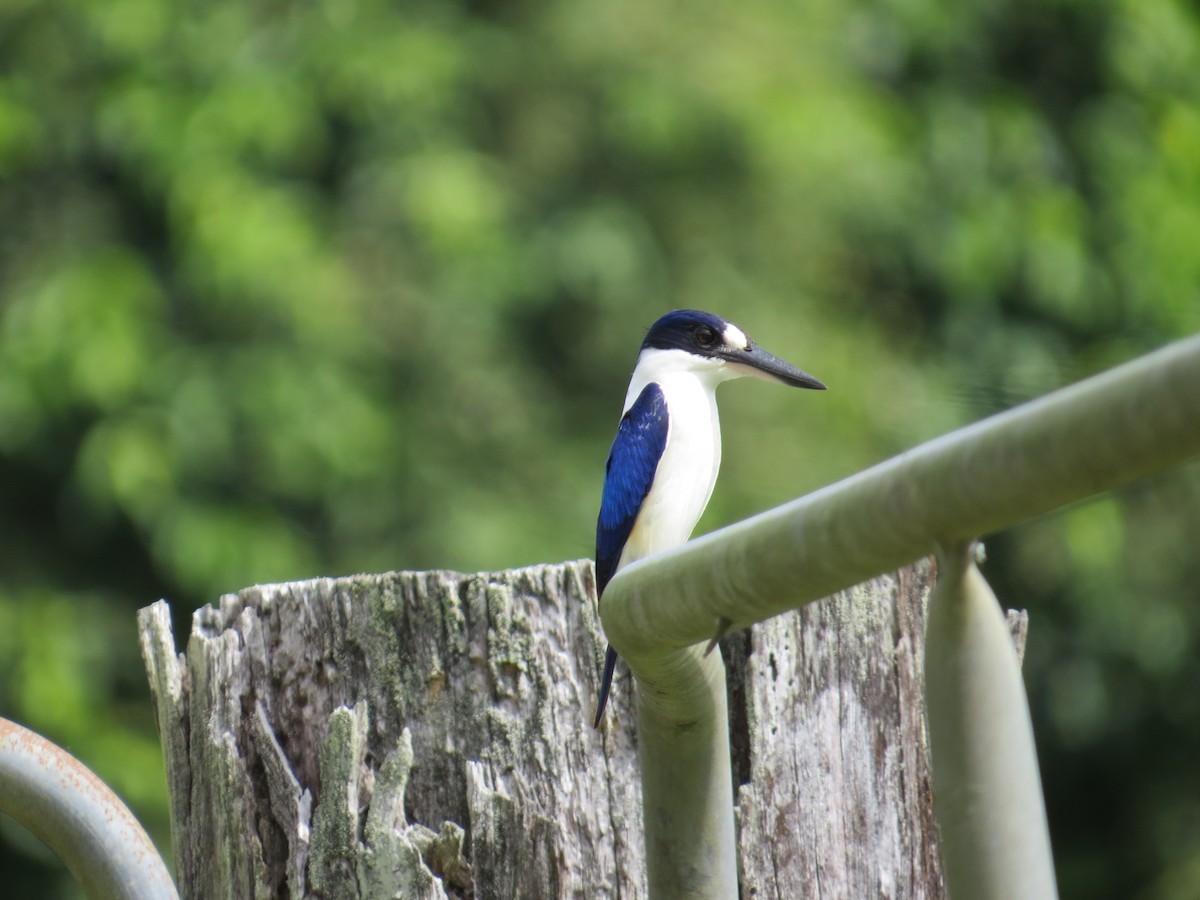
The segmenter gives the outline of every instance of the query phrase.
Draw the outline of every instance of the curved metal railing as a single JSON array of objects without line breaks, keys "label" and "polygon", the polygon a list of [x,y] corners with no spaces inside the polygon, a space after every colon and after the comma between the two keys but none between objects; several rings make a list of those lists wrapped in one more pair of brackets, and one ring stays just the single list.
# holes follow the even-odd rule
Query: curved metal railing
[{"label": "curved metal railing", "polygon": [[0,809],[42,840],[64,863],[92,900],[177,900],[177,893],[166,866],[150,839],[128,808],[94,773],[67,752],[33,732],[9,720],[0,718]]}]

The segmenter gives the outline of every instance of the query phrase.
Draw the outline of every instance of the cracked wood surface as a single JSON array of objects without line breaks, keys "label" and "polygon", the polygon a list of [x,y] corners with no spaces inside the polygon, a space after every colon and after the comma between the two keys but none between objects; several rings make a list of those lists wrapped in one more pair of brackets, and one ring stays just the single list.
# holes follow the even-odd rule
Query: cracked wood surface
[{"label": "cracked wood surface", "polygon": [[[138,618],[168,772],[177,876],[182,897],[642,898],[646,896],[636,743],[629,679],[619,667],[614,709],[600,733],[588,725],[603,651],[589,562],[472,575],[438,572],[361,576],[249,588],[196,612],[186,654],[177,656],[166,603],[145,608]],[[738,797],[741,894],[746,897],[942,897],[920,696],[924,607],[931,580],[929,564],[921,564],[773,620],[722,642],[730,668],[732,731]]]}]

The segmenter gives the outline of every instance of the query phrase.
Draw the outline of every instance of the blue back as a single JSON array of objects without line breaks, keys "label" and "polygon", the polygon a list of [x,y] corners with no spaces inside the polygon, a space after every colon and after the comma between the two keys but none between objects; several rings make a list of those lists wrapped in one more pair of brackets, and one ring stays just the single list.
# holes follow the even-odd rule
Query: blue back
[{"label": "blue back", "polygon": [[668,410],[661,388],[655,383],[646,386],[622,419],[608,457],[602,501],[597,525],[596,546],[597,595],[601,595],[616,571],[623,548],[633,528],[642,504],[652,485],[658,464],[666,445],[668,430]]}]

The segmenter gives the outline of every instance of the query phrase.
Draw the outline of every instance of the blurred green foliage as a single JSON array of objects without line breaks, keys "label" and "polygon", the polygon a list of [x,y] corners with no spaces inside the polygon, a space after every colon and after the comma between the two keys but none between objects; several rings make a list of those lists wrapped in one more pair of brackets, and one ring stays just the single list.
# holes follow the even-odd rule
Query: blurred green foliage
[{"label": "blurred green foliage", "polygon": [[[0,709],[75,751],[122,794],[165,842],[165,791],[132,622],[135,609],[165,595],[185,635],[191,609],[248,583],[393,568],[491,569],[589,555],[602,466],[642,328],[667,309],[687,305],[721,312],[834,388],[821,397],[740,385],[726,388],[726,468],[702,531],[788,499],[918,442],[1194,331],[1200,321],[1200,13],[1184,0],[1032,0],[773,3],[452,3],[2,0],[0,23]],[[1064,897],[1169,899],[1200,896],[1200,557],[1195,552],[1200,481],[1195,470],[1176,473],[992,539],[988,572],[1003,600],[1033,612],[1027,670]],[[19,896],[73,896],[64,876],[10,827],[0,830],[0,867]]]}]

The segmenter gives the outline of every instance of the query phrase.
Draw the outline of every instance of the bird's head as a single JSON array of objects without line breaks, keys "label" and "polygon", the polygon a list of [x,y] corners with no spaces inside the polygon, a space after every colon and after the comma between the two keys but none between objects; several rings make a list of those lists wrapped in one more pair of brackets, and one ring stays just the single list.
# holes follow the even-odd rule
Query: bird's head
[{"label": "bird's head", "polygon": [[642,344],[642,351],[682,351],[686,356],[671,354],[680,367],[701,373],[710,372],[721,380],[749,375],[795,387],[822,390],[827,388],[821,381],[756,345],[740,327],[714,314],[696,310],[676,310],[661,317],[650,328]]}]

